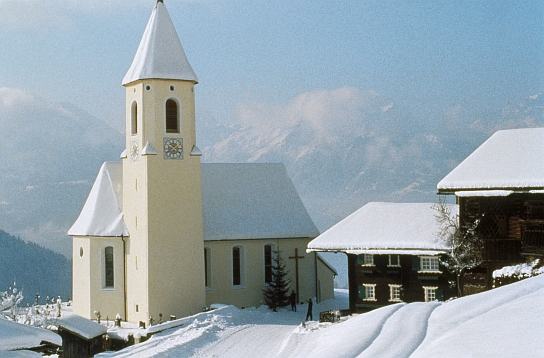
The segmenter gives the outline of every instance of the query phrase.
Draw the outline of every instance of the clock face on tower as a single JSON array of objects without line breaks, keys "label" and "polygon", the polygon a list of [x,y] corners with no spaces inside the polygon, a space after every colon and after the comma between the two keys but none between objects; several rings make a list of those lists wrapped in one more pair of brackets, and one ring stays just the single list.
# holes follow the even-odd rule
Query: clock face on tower
[{"label": "clock face on tower", "polygon": [[180,138],[164,138],[164,158],[167,159],[183,159],[183,140]]},{"label": "clock face on tower", "polygon": [[139,152],[138,144],[136,141],[132,141],[134,142],[131,142],[130,153],[130,157],[131,161],[136,161],[138,160]]}]

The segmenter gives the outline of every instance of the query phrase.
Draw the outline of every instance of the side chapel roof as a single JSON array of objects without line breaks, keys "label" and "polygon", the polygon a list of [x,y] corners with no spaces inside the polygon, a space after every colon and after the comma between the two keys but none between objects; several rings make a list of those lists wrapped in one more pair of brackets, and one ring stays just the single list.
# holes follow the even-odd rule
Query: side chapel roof
[{"label": "side chapel roof", "polygon": [[125,85],[138,80],[149,79],[167,79],[191,81],[197,83],[198,79],[196,75],[188,61],[174,26],[166,8],[162,1],[158,1],[153,10],[132,63],[123,80],[122,84]]},{"label": "side chapel roof", "polygon": [[[352,254],[392,254],[433,255],[448,252],[450,248],[437,235],[440,229],[435,217],[437,211],[432,208],[433,203],[396,203],[372,202],[365,205],[317,237],[308,244],[308,251],[323,251],[344,252]],[[457,205],[451,205],[451,215],[457,215]]]},{"label": "side chapel roof", "polygon": [[[202,163],[201,167],[202,173],[202,188],[204,240],[254,239],[279,238],[316,237],[319,233],[300,198],[283,164],[267,163],[257,163],[231,164],[223,163]],[[129,236],[122,215],[122,162],[106,162],[102,166],[87,200],[77,220],[67,233],[71,236]]]},{"label": "side chapel roof", "polygon": [[[438,193],[456,193],[460,196],[477,195],[476,191],[481,191],[481,195],[487,196],[496,195],[507,195],[514,191],[521,191],[540,190],[544,189],[544,128],[527,128],[523,129],[502,130],[495,133],[437,184]],[[490,191],[501,191],[494,194]]]}]

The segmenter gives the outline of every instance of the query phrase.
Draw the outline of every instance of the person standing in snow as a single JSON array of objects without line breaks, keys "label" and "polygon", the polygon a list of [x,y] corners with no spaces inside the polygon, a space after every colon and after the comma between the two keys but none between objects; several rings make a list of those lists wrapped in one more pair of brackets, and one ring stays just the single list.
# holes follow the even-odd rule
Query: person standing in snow
[{"label": "person standing in snow", "polygon": [[290,296],[290,300],[291,306],[292,311],[296,312],[296,294],[294,290],[292,290],[292,292]]},{"label": "person standing in snow", "polygon": [[311,297],[307,302],[308,302],[308,307],[307,314],[305,319],[307,322],[309,316],[310,320],[313,320],[312,312],[313,304]]}]

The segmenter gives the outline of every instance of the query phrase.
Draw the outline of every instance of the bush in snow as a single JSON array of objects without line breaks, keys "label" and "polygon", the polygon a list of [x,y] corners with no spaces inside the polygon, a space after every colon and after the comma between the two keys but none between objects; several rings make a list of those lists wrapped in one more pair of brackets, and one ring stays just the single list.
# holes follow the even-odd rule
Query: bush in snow
[{"label": "bush in snow", "polygon": [[12,316],[24,297],[23,298],[22,290],[18,291],[15,281],[12,288],[11,286],[8,291],[0,292],[0,310],[4,315],[8,316]]},{"label": "bush in snow", "polygon": [[539,275],[544,273],[544,261],[537,259],[529,263],[525,263],[513,266],[506,266],[501,269],[493,271],[493,283],[494,287],[498,287],[502,286],[519,281],[531,277]]},{"label": "bush in snow", "polygon": [[281,252],[279,249],[273,252],[273,255],[270,280],[267,287],[263,290],[266,304],[274,311],[279,307],[285,307],[290,304],[289,295],[289,287],[290,281],[287,277],[288,273],[286,270],[285,265],[281,256]]}]

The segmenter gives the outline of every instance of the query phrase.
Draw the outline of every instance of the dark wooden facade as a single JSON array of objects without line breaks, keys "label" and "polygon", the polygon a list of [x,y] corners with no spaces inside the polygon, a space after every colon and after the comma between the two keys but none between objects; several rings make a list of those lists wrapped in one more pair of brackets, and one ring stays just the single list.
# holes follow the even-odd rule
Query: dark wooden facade
[{"label": "dark wooden facade", "polygon": [[480,220],[475,232],[483,241],[482,263],[479,268],[471,270],[464,275],[462,283],[463,294],[471,294],[491,289],[493,284],[492,275],[493,271],[503,267],[518,264],[544,256],[544,194],[520,193],[515,193],[507,196],[501,196],[485,197],[481,196],[469,197],[458,197],[460,226],[470,226],[476,220]]},{"label": "dark wooden facade", "polygon": [[77,358],[92,357],[99,353],[104,352],[105,348],[105,342],[106,334],[89,339],[83,337],[69,330],[59,326],[58,334],[62,337],[62,354],[58,356],[65,358]]},{"label": "dark wooden facade", "polygon": [[[415,255],[394,255],[398,257],[397,265],[391,265],[390,254],[373,255],[373,265],[364,264],[362,255],[347,254],[348,258],[348,271],[350,312],[363,312],[391,304],[402,302],[415,302],[428,300],[425,293],[426,289],[432,288],[434,300],[444,301],[456,295],[456,289],[449,284],[456,279],[440,264],[437,271],[424,271],[421,266],[421,256]],[[373,286],[375,297],[371,300],[365,298],[365,285]],[[398,297],[394,297],[391,286],[397,287],[401,293]]]}]

